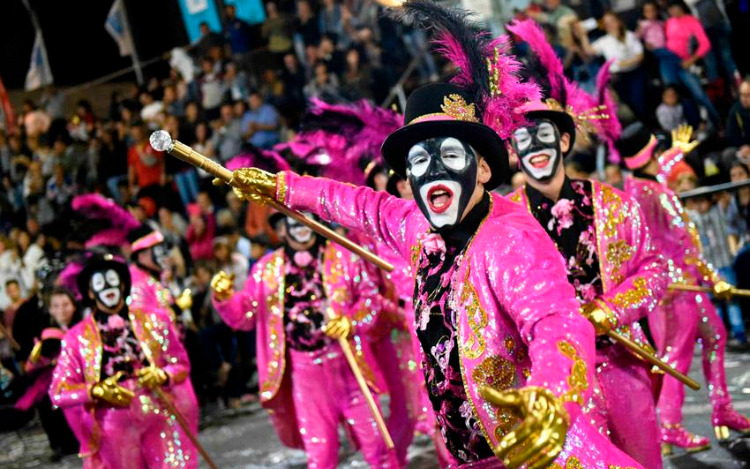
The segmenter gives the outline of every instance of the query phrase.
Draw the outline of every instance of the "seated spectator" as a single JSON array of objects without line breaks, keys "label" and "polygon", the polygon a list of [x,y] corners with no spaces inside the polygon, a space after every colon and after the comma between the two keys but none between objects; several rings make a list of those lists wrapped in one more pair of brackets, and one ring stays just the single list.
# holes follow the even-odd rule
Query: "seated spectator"
[{"label": "seated spectator", "polygon": [[571,26],[575,23],[578,18],[574,10],[568,6],[564,5],[561,0],[544,0],[544,4],[546,8],[545,12],[532,13],[531,15],[536,21],[554,26],[558,34],[556,41],[565,46],[573,44]]},{"label": "seated spectator", "polygon": [[214,272],[223,271],[234,276],[234,285],[235,291],[241,291],[246,282],[249,270],[248,258],[235,251],[229,240],[224,236],[218,236],[213,241],[213,256]]},{"label": "seated spectator", "polygon": [[280,14],[277,6],[275,2],[267,2],[266,9],[267,18],[262,27],[262,33],[267,42],[268,50],[276,56],[278,63],[281,63],[281,57],[292,49],[293,43],[290,31],[288,19]]},{"label": "seated spectator", "polygon": [[[727,229],[729,237],[729,247],[731,251],[735,256],[742,250],[750,246],[750,187],[744,187],[734,192],[730,199],[726,212]],[[746,165],[736,159],[730,170],[730,176],[731,182],[740,182],[750,180],[750,171]]]},{"label": "seated spectator", "polygon": [[330,73],[340,76],[344,70],[345,64],[345,58],[343,53],[337,49],[335,37],[331,34],[324,34],[318,47],[318,62],[322,62],[326,64]]},{"label": "seated spectator", "polygon": [[657,119],[662,129],[667,132],[670,132],[682,124],[686,123],[682,105],[680,102],[680,98],[676,88],[670,86],[665,88],[662,94],[662,103],[657,107],[656,114]]},{"label": "seated spectator", "polygon": [[371,87],[372,76],[368,65],[362,63],[359,52],[357,48],[351,47],[346,54],[346,69],[342,76],[342,88],[341,92],[344,97],[352,101],[359,99],[368,99],[372,98]]},{"label": "seated spectator", "polygon": [[315,65],[315,73],[313,79],[305,86],[304,91],[305,96],[309,99],[314,98],[329,99],[339,96],[339,82],[335,74],[330,73],[327,66],[324,62],[320,62]]},{"label": "seated spectator", "polygon": [[97,174],[100,182],[105,184],[111,196],[119,203],[124,203],[124,199],[119,188],[122,183],[127,182],[127,168],[128,164],[127,155],[127,149],[123,142],[118,138],[117,131],[113,129],[109,129],[100,133],[98,140],[97,138],[98,159]]},{"label": "seated spectator", "polygon": [[128,183],[131,193],[136,194],[136,186],[141,190],[152,190],[165,184],[166,180],[164,157],[163,153],[153,149],[149,143],[145,127],[142,123],[131,126],[131,137],[133,142],[128,151]]},{"label": "seated spectator", "polygon": [[5,330],[8,337],[13,340],[12,330],[18,308],[24,303],[25,299],[22,295],[22,291],[18,279],[10,279],[5,282],[4,288],[4,292],[7,299],[8,306],[6,306],[2,317]]},{"label": "seated spectator", "polygon": [[218,158],[220,162],[225,162],[239,154],[242,146],[242,121],[235,116],[232,104],[226,103],[221,106],[220,113],[220,120],[214,122],[214,129],[211,142],[214,153],[203,153],[207,155],[212,155]]},{"label": "seated spectator", "polygon": [[[303,50],[309,46],[316,46],[320,41],[320,30],[318,20],[308,0],[301,0],[297,2],[297,19],[294,26],[294,31],[296,31],[298,45],[296,45],[298,57],[304,57]],[[312,64],[308,64],[310,67]]]},{"label": "seated spectator", "polygon": [[154,124],[153,129],[157,127],[160,120],[160,115],[164,112],[163,102],[155,100],[152,94],[148,92],[144,92],[140,94],[139,99],[142,107],[140,113],[141,120],[149,124]]},{"label": "seated spectator", "polygon": [[285,96],[290,103],[300,103],[304,106],[304,98],[303,91],[306,81],[305,73],[300,65],[296,56],[292,53],[284,54],[283,61],[283,67],[281,77],[284,87]]},{"label": "seated spectator", "polygon": [[214,218],[201,212],[200,207],[196,204],[188,204],[189,223],[186,234],[186,238],[193,261],[204,260],[213,260],[213,248],[212,244],[215,233],[215,223]]},{"label": "seated spectator", "polygon": [[739,88],[739,99],[732,107],[727,118],[726,125],[726,142],[728,147],[724,152],[722,158],[725,168],[730,166],[735,158],[739,158],[746,165],[750,164],[750,77],[744,79]]},{"label": "seated spectator", "polygon": [[248,100],[249,109],[243,117],[241,126],[243,138],[249,143],[257,147],[265,149],[269,149],[279,142],[279,117],[276,109],[272,106],[264,102],[263,98],[259,91],[255,90],[250,93]]},{"label": "seated spectator", "polygon": [[719,67],[723,69],[724,75],[732,85],[738,88],[742,78],[739,73],[733,57],[730,38],[732,29],[724,7],[724,2],[717,0],[685,0],[692,12],[700,21],[712,47],[704,57],[704,62],[708,79],[713,82],[720,78]]},{"label": "seated spectator", "polygon": [[633,112],[639,119],[644,120],[648,117],[646,113],[646,94],[647,76],[642,64],[644,57],[643,46],[633,32],[627,30],[621,19],[614,13],[608,12],[602,19],[605,35],[589,44],[586,33],[580,35],[584,50],[589,54],[601,56],[607,61],[612,60],[611,70],[613,77],[613,85],[620,98]]},{"label": "seated spectator", "polygon": [[225,65],[224,72],[224,77],[225,101],[234,101],[247,99],[249,91],[247,77],[244,71],[239,71],[235,62],[229,62]]},{"label": "seated spectator", "polygon": [[199,58],[208,55],[209,49],[214,46],[223,46],[224,42],[222,35],[211,30],[207,22],[203,22],[199,24],[200,36],[191,46],[192,52],[194,57]]},{"label": "seated spectator", "polygon": [[213,58],[206,56],[201,61],[201,66],[202,74],[198,80],[201,96],[201,105],[208,120],[213,120],[218,118],[220,105],[222,101],[225,90],[225,84],[220,74],[214,71],[214,66],[215,62]]},{"label": "seated spectator", "polygon": [[93,136],[95,127],[96,119],[89,101],[82,99],[77,104],[76,110],[69,123],[68,128],[71,137],[79,141],[86,142]]},{"label": "seated spectator", "polygon": [[253,47],[253,28],[246,22],[237,17],[236,12],[236,6],[231,5],[226,5],[225,12],[226,16],[225,29],[225,37],[228,43],[233,56],[238,60],[242,59],[241,55],[250,51]]}]

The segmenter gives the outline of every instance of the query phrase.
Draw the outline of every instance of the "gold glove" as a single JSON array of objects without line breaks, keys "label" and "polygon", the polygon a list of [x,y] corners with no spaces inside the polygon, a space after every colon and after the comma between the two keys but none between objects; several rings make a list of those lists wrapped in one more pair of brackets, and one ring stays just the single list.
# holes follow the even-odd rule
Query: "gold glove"
[{"label": "gold glove", "polygon": [[541,469],[549,466],[558,454],[562,451],[569,425],[569,417],[561,401],[547,389],[539,387],[527,387],[505,391],[499,391],[483,385],[480,389],[481,396],[493,406],[507,408],[522,418],[520,425],[503,437],[493,451],[508,469],[514,469],[524,466],[528,469]]},{"label": "gold glove", "polygon": [[598,301],[594,301],[583,305],[581,311],[584,317],[585,317],[594,325],[596,334],[599,335],[604,335],[608,332],[616,328],[616,318],[612,317],[612,315],[600,305]]},{"label": "gold glove", "polygon": [[323,332],[330,337],[337,339],[342,337],[347,338],[350,336],[353,328],[351,320],[345,316],[337,316],[330,319],[327,324],[323,328]]},{"label": "gold glove", "polygon": [[221,271],[214,275],[211,281],[211,287],[217,300],[224,301],[230,298],[234,293],[234,274],[227,274],[225,271]]},{"label": "gold glove", "polygon": [[240,199],[245,199],[263,204],[268,199],[276,199],[277,185],[277,179],[276,175],[257,168],[244,168],[233,171],[233,182],[236,186],[233,185],[233,190]]},{"label": "gold glove", "polygon": [[694,150],[700,143],[698,140],[691,140],[693,129],[691,125],[681,125],[676,129],[672,130],[671,134],[672,138],[672,146],[678,148],[686,155]]},{"label": "gold glove", "polygon": [[735,289],[735,287],[729,283],[720,279],[718,282],[714,283],[713,288],[712,287],[714,297],[719,300],[726,300],[730,299]]},{"label": "gold glove", "polygon": [[139,369],[136,373],[139,385],[152,389],[164,385],[168,380],[168,376],[165,371],[152,365],[152,366]]},{"label": "gold glove", "polygon": [[192,293],[191,289],[186,289],[175,299],[175,303],[180,310],[186,310],[191,309],[193,304]]},{"label": "gold glove", "polygon": [[119,385],[118,383],[124,372],[118,372],[117,374],[95,384],[90,388],[90,397],[94,399],[106,402],[114,406],[121,407],[128,407],[134,397],[134,393],[130,390]]},{"label": "gold glove", "polygon": [[30,354],[28,359],[31,364],[35,364],[39,361],[41,357],[42,348],[43,340],[42,342],[41,340],[36,342]]}]

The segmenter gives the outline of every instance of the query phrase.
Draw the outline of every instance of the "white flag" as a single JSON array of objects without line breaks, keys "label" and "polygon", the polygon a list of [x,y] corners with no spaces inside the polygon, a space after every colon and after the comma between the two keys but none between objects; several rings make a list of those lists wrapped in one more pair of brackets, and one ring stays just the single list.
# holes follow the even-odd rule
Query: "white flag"
[{"label": "white flag", "polygon": [[105,28],[111,35],[118,45],[121,56],[126,56],[132,54],[132,46],[133,42],[129,26],[127,20],[125,8],[123,0],[115,0],[109,12],[105,22]]},{"label": "white flag", "polygon": [[53,83],[53,78],[47,57],[47,53],[41,32],[37,27],[34,45],[32,51],[30,65],[26,78],[25,87],[25,91],[31,91]]}]

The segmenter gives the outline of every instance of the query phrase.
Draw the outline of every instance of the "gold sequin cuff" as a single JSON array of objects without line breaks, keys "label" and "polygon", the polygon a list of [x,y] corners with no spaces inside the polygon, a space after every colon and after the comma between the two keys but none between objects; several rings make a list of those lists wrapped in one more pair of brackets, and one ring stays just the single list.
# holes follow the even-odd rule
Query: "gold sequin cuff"
[{"label": "gold sequin cuff", "polygon": [[595,305],[605,312],[607,319],[609,323],[609,330],[614,330],[619,327],[619,323],[618,318],[616,314],[609,306],[606,302],[599,298],[598,298],[593,301],[594,306]]},{"label": "gold sequin cuff", "polygon": [[287,175],[285,171],[281,171],[276,176],[276,185],[277,189],[276,196],[276,200],[283,204],[287,203],[286,202],[287,188]]}]

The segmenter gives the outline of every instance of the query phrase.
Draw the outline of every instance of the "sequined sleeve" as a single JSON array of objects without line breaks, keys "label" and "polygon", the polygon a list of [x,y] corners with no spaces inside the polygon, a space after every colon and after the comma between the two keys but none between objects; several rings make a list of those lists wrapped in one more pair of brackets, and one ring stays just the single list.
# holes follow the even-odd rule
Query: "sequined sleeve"
[{"label": "sequined sleeve", "polygon": [[499,299],[515,322],[523,339],[527,345],[532,365],[528,385],[546,387],[564,400],[571,417],[580,413],[580,407],[589,401],[593,388],[594,356],[594,329],[579,313],[579,306],[573,287],[569,284],[563,261],[552,241],[530,216],[525,229],[516,229],[508,237],[509,242],[486,256],[489,264],[487,271]]},{"label": "sequined sleeve", "polygon": [[417,234],[427,231],[428,224],[413,201],[407,201],[390,195],[384,192],[378,192],[366,187],[358,187],[323,178],[301,177],[293,173],[280,173],[286,187],[283,202],[291,208],[314,213],[327,221],[335,222],[347,228],[362,232],[376,243],[384,245],[398,253],[402,258],[409,260],[411,256],[411,248],[417,244]]},{"label": "sequined sleeve", "polygon": [[224,301],[220,301],[214,296],[212,296],[212,301],[216,310],[221,317],[230,327],[234,329],[247,331],[252,330],[256,327],[256,321],[259,305],[262,300],[262,287],[265,261],[268,257],[264,257],[254,265],[245,283],[244,288],[241,292],[237,292],[228,299]]},{"label": "sequined sleeve", "polygon": [[[606,253],[602,253],[606,258],[608,265],[612,266],[612,280],[618,283],[610,288],[599,298],[604,308],[613,314],[617,325],[621,326],[631,324],[648,315],[658,303],[665,292],[669,282],[667,261],[657,251],[650,235],[640,208],[635,200],[624,194],[620,194],[623,209],[627,214],[628,222],[622,227],[626,236],[616,242],[610,243]],[[636,267],[630,271],[624,271],[624,265]]]},{"label": "sequined sleeve", "polygon": [[169,385],[180,384],[190,377],[190,362],[186,351],[171,321],[165,320],[162,324],[163,333],[159,336],[162,339],[159,345],[165,353],[161,356],[164,362],[161,366],[169,377]]},{"label": "sequined sleeve", "polygon": [[76,338],[69,335],[63,340],[61,352],[58,358],[57,363],[53,372],[53,376],[49,391],[49,395],[52,403],[56,406],[65,408],[83,404],[92,401],[88,393],[88,389],[83,372],[85,366],[79,362],[75,347]]}]

